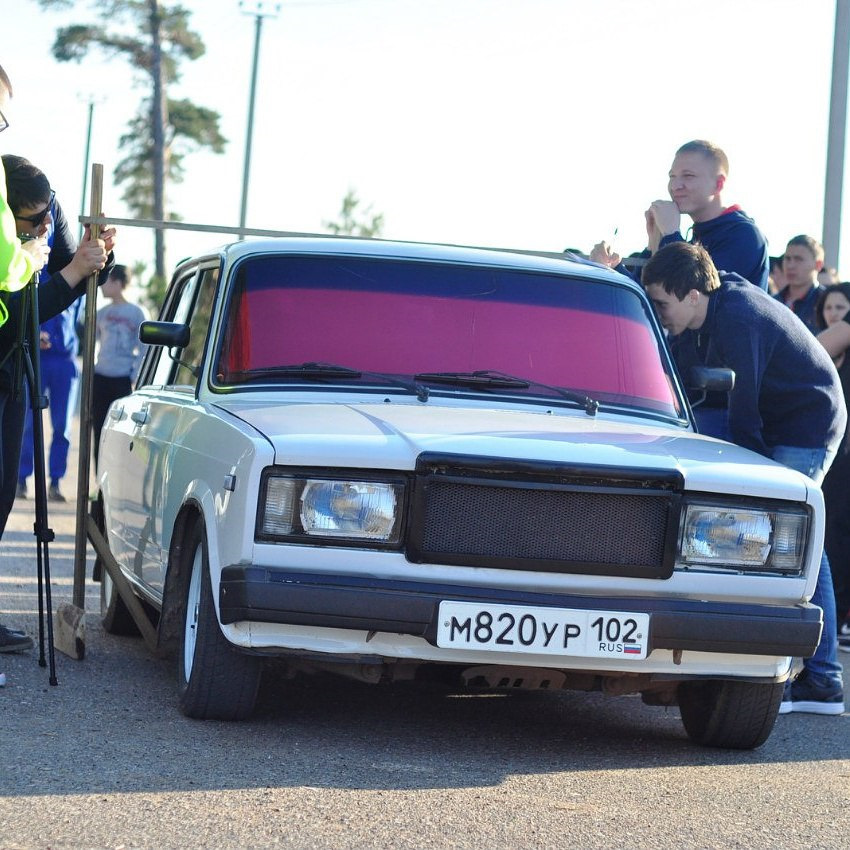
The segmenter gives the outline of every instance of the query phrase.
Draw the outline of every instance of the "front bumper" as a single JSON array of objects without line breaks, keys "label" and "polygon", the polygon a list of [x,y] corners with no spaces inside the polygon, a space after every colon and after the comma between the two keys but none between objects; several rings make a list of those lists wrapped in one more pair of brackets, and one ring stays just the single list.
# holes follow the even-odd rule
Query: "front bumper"
[{"label": "front bumper", "polygon": [[822,609],[809,603],[783,606],[742,603],[706,602],[674,598],[594,597],[371,578],[298,572],[257,566],[229,566],[222,570],[219,598],[221,623],[226,624],[247,621],[413,635],[436,645],[437,620],[440,601],[448,600],[608,611],[613,609],[650,615],[649,653],[657,649],[752,655],[810,657],[819,643],[822,626]]}]

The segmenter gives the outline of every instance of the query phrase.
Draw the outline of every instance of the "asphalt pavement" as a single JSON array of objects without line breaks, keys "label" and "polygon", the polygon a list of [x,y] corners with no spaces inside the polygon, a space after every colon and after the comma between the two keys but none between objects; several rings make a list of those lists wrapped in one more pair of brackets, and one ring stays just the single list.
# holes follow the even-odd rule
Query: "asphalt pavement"
[{"label": "asphalt pavement", "polygon": [[[98,584],[87,582],[87,652],[83,662],[56,654],[58,685],[51,687],[37,651],[0,657],[7,682],[0,695],[0,848],[123,848],[541,848],[832,848],[846,846],[850,832],[850,715],[829,718],[800,715],[781,716],[767,744],[753,752],[701,749],[686,739],[677,710],[643,706],[639,698],[577,693],[465,694],[439,687],[408,684],[371,686],[329,678],[285,680],[274,667],[264,682],[255,718],[243,723],[201,722],[182,717],[176,706],[174,663],[149,656],[141,639],[107,636],[99,625]],[[37,588],[32,499],[17,502],[0,548],[0,622],[37,633]],[[50,525],[57,537],[49,546],[53,603],[71,600],[74,543],[76,459],[73,455],[64,504],[50,503]]]}]

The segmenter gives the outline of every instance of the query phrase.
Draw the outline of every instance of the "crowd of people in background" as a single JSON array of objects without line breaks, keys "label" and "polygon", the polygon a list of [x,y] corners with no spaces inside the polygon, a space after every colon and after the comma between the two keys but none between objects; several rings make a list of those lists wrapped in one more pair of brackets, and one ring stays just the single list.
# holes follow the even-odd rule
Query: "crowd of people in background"
[{"label": "crowd of people in background", "polygon": [[[803,234],[790,238],[782,255],[769,256],[767,241],[753,220],[737,206],[727,206],[722,199],[729,172],[728,156],[716,145],[703,139],[684,143],[675,154],[668,179],[669,199],[654,200],[645,211],[647,246],[624,261],[606,242],[598,242],[589,253],[590,260],[632,276],[644,285],[656,309],[681,375],[694,365],[721,366],[735,371],[735,385],[729,393],[713,393],[693,412],[701,432],[737,443],[808,475],[823,486],[827,517],[825,544],[813,601],[824,609],[824,627],[820,645],[795,679],[787,684],[780,710],[835,715],[844,712],[842,670],[836,651],[850,651],[850,442],[847,425],[850,379],[850,283],[841,283],[836,268],[825,268],[823,247],[816,238]],[[688,242],[682,234],[682,214],[691,218]]]}]

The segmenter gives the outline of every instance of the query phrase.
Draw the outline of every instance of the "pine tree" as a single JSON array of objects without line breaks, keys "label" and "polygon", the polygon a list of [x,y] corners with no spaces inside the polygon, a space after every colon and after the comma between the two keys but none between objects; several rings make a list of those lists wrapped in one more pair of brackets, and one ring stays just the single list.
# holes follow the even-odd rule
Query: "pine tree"
[{"label": "pine tree", "polygon": [[[107,56],[124,58],[150,89],[150,95],[141,100],[139,111],[118,143],[124,157],[113,170],[116,183],[124,186],[123,198],[135,216],[160,220],[177,217],[172,214],[166,216],[166,184],[182,180],[184,155],[197,147],[222,153],[227,142],[219,130],[219,113],[185,100],[169,100],[166,88],[179,80],[179,63],[183,60],[196,60],[204,54],[205,47],[199,35],[188,28],[190,12],[179,6],[166,7],[157,0],[102,0],[90,4],[99,23],[66,25],[57,31],[52,51],[57,61],[81,61],[93,47],[103,50]],[[165,279],[165,249],[164,230],[155,230],[155,278]],[[68,9],[75,5],[72,0],[37,0],[44,9]]]}]

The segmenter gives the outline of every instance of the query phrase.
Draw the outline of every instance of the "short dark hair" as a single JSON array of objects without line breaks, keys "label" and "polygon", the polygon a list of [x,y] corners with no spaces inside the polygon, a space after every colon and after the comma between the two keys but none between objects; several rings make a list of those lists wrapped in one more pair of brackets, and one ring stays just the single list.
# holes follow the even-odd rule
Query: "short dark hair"
[{"label": "short dark hair", "polygon": [[13,93],[12,85],[10,79],[5,71],[1,65],[0,67],[0,86],[6,89],[10,97],[12,97]]},{"label": "short dark hair", "polygon": [[824,309],[826,298],[833,293],[841,293],[850,303],[850,283],[846,282],[839,282],[841,283],[832,284],[822,288],[815,309],[815,317],[818,328],[822,330],[827,327],[824,315]]},{"label": "short dark hair", "polygon": [[769,273],[772,274],[777,268],[781,271],[782,270],[783,260],[784,259],[782,255],[778,256],[769,256]]},{"label": "short dark hair", "polygon": [[108,277],[111,279],[115,279],[121,282],[123,288],[128,284],[129,280],[128,270],[126,265],[116,264],[111,270]]},{"label": "short dark hair", "polygon": [[51,187],[45,174],[24,157],[8,154],[4,154],[2,158],[7,190],[7,202],[14,215],[18,215],[24,209],[35,207],[50,200]]},{"label": "short dark hair", "polygon": [[795,245],[806,248],[812,255],[814,259],[822,262],[824,259],[824,249],[820,242],[808,235],[801,234],[793,237],[787,243],[788,246]]},{"label": "short dark hair", "polygon": [[729,170],[729,166],[728,157],[722,149],[713,143],[706,140],[693,140],[684,144],[677,150],[676,155],[683,153],[696,153],[700,154],[714,163],[720,173],[728,176]]},{"label": "short dark hair", "polygon": [[641,281],[644,287],[659,283],[668,294],[673,294],[680,302],[692,290],[707,294],[720,286],[719,275],[707,251],[701,245],[677,241],[669,244],[658,250],[644,266]]}]

